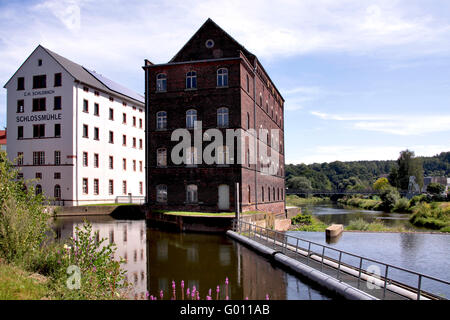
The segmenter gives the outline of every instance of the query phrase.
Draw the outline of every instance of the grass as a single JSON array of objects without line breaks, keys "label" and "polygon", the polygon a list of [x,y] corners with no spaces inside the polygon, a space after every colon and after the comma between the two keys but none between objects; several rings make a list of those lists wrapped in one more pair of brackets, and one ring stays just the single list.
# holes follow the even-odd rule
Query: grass
[{"label": "grass", "polygon": [[292,225],[290,230],[297,231],[323,232],[328,226],[317,218],[309,214],[300,214],[290,219],[292,220],[291,221]]},{"label": "grass", "polygon": [[0,262],[0,300],[32,300],[49,299],[51,296],[51,292],[47,286],[45,277],[27,272],[18,267],[6,264]]},{"label": "grass", "polygon": [[382,205],[382,201],[381,200],[369,199],[365,199],[357,197],[345,197],[343,198],[338,200],[338,203],[355,207],[367,210],[379,210],[381,205]]},{"label": "grass", "polygon": [[380,221],[368,222],[361,218],[359,218],[350,221],[348,226],[345,227],[345,230],[354,231],[358,231],[381,232],[405,232],[406,230],[403,226],[397,227],[391,227],[387,226],[382,222]]},{"label": "grass", "polygon": [[331,200],[328,198],[313,197],[303,198],[296,195],[287,195],[286,198],[286,205],[289,206],[299,206],[309,204],[315,204],[323,202],[328,202]]},{"label": "grass", "polygon": [[417,204],[413,209],[413,213],[410,217],[409,221],[414,225],[444,232],[450,232],[450,202],[433,202],[429,204],[424,202]]}]

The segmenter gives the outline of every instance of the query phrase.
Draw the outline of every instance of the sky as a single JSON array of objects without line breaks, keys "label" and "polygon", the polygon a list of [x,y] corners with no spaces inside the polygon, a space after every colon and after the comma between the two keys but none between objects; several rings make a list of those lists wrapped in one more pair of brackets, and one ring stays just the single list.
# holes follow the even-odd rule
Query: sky
[{"label": "sky", "polygon": [[[39,44],[140,93],[144,94],[144,73],[141,67],[145,58],[155,63],[167,63],[208,18],[212,19],[247,49],[258,57],[285,100],[285,163],[313,163],[360,160],[393,160],[398,158],[400,151],[407,149],[413,150],[417,156],[431,156],[450,149],[450,1],[446,0],[340,0],[220,1],[72,0],[14,1],[0,0],[0,82],[3,86],[35,48]],[[6,126],[6,88],[0,90],[0,129]]]}]

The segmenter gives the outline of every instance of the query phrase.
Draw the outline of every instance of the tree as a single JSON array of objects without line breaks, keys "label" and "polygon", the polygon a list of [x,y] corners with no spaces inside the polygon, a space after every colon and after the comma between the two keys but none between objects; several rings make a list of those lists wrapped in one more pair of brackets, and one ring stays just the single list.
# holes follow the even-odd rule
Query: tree
[{"label": "tree", "polygon": [[379,191],[385,190],[386,189],[392,187],[387,178],[379,178],[373,185],[373,189]]},{"label": "tree", "polygon": [[407,150],[400,152],[400,155],[397,161],[398,167],[397,181],[396,186],[403,190],[408,190],[410,176],[415,176],[416,181],[421,189],[423,186],[423,163],[421,158],[416,158],[414,152],[407,149]]},{"label": "tree", "polygon": [[437,195],[438,195],[442,194],[445,190],[445,186],[442,185],[438,183],[430,183],[427,187],[426,191],[432,194]]},{"label": "tree", "polygon": [[312,187],[311,182],[308,178],[301,176],[296,176],[298,177],[293,177],[288,180],[288,184],[291,188],[295,189],[306,190],[312,190]]}]

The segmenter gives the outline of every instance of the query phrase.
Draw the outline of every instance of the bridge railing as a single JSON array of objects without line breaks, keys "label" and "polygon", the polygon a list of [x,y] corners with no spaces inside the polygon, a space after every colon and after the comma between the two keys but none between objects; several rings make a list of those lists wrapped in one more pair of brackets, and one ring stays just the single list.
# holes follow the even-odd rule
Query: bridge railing
[{"label": "bridge railing", "polygon": [[265,240],[267,246],[273,246],[273,249],[281,249],[282,253],[299,254],[303,254],[306,258],[308,262],[313,259],[321,264],[321,269],[323,269],[324,264],[331,265],[336,269],[335,277],[339,279],[342,273],[352,274],[357,278],[357,287],[360,288],[360,283],[365,280],[373,283],[373,289],[382,289],[382,293],[376,292],[383,300],[386,296],[386,290],[391,290],[392,284],[397,288],[401,295],[405,294],[408,299],[436,299],[447,300],[446,294],[450,293],[450,282],[422,273],[393,265],[321,244],[281,232],[255,225],[255,224],[241,220],[234,220],[233,230],[252,239],[259,240]]}]

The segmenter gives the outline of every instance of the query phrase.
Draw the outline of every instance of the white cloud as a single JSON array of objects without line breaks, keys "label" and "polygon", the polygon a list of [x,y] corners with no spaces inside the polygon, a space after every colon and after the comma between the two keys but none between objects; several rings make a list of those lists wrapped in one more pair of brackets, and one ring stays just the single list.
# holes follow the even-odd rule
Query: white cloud
[{"label": "white cloud", "polygon": [[372,115],[368,114],[346,115],[342,115],[330,114],[316,111],[312,111],[309,113],[324,120],[343,121],[351,122],[354,129],[380,132],[384,133],[404,136],[417,135],[423,135],[431,133],[450,131],[450,115],[394,115]]},{"label": "white cloud", "polygon": [[307,163],[305,164],[339,161],[350,161],[373,160],[395,160],[398,158],[400,151],[408,149],[414,151],[416,156],[432,156],[441,152],[450,150],[450,143],[446,145],[411,145],[381,146],[342,145],[337,145],[319,146],[306,150],[305,149],[306,156],[296,155],[291,155],[288,148],[286,151],[286,163],[292,163],[296,164],[303,163]]}]

